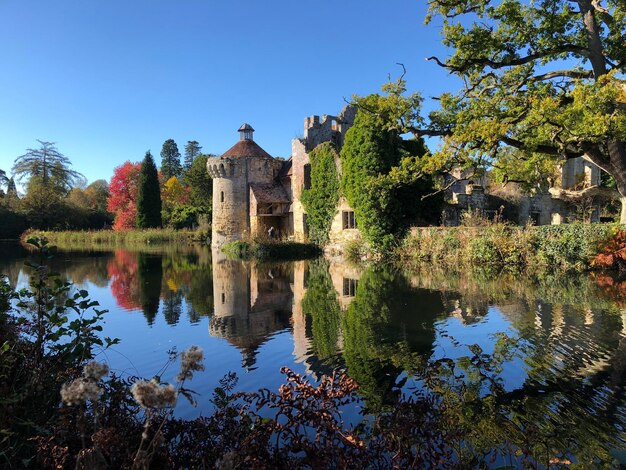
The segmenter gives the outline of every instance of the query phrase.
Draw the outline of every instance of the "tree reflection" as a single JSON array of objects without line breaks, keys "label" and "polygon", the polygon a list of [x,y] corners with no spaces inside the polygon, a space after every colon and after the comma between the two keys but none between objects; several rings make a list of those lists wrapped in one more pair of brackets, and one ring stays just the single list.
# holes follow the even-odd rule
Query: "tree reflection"
[{"label": "tree reflection", "polygon": [[435,336],[434,320],[441,316],[444,309],[439,293],[422,289],[413,289],[405,278],[387,267],[372,267],[363,273],[359,281],[355,298],[347,308],[343,321],[344,350],[343,355],[349,374],[359,382],[361,391],[370,409],[376,411],[395,401],[399,394],[405,379],[398,381],[403,371],[411,369],[415,363],[431,355]]},{"label": "tree reflection", "polygon": [[149,325],[152,325],[158,312],[160,299],[162,278],[163,278],[162,260],[163,256],[155,254],[137,253],[137,278],[139,286],[139,299],[142,311]]},{"label": "tree reflection", "polygon": [[318,259],[309,264],[308,288],[302,300],[302,311],[311,321],[311,338],[313,350],[319,359],[325,359],[338,353],[338,345],[340,325],[340,309],[336,291],[335,291],[329,271],[329,266],[327,261],[323,259]]},{"label": "tree reflection", "polygon": [[128,310],[135,310],[141,308],[140,293],[140,286],[137,274],[138,268],[137,254],[127,250],[115,250],[113,259],[110,259],[107,265],[108,274],[111,280],[110,287],[112,296],[114,297],[118,306]]}]

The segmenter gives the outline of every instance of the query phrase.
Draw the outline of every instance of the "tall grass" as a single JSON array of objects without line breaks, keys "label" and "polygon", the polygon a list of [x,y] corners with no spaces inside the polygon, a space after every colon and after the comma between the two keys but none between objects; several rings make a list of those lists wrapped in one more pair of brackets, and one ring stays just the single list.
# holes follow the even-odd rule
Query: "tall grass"
[{"label": "tall grass", "polygon": [[117,231],[109,230],[87,231],[46,231],[28,232],[21,236],[23,240],[33,235],[46,237],[50,243],[62,248],[86,248],[128,246],[179,244],[188,244],[207,241],[207,232],[199,231],[166,229],[150,229]]},{"label": "tall grass", "polygon": [[592,258],[599,253],[605,243],[615,235],[618,226],[614,224],[572,224],[553,226],[534,226],[520,227],[501,224],[493,224],[485,227],[434,227],[414,229],[412,233],[406,237],[395,253],[405,264],[419,264],[425,262],[432,262],[447,266],[467,266],[472,265],[529,268],[550,268],[570,270],[585,270],[590,268]]}]

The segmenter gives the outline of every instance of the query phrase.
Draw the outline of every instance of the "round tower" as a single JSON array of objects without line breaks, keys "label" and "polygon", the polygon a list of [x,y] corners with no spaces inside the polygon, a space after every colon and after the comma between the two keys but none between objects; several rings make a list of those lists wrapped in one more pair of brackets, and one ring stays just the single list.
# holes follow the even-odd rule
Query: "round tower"
[{"label": "round tower", "polygon": [[273,161],[272,157],[253,141],[253,135],[254,129],[248,124],[243,124],[238,130],[240,138],[236,144],[219,157],[215,157],[207,159],[207,171],[213,180],[212,225],[212,246],[218,248],[227,243],[238,240],[250,232],[250,218],[249,183],[254,181],[256,167],[252,166],[252,161]]}]

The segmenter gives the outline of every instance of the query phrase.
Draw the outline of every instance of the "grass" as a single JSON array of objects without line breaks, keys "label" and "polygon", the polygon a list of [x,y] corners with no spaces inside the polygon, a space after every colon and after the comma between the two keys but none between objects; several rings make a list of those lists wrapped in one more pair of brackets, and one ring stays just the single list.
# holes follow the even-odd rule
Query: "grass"
[{"label": "grass", "polygon": [[27,232],[21,236],[22,241],[34,235],[46,237],[50,243],[60,247],[78,248],[83,247],[87,248],[125,246],[135,246],[177,244],[189,244],[207,241],[207,233],[202,231],[166,229],[127,230],[123,231],[104,230],[92,231],[41,231]]},{"label": "grass", "polygon": [[256,241],[237,241],[226,244],[222,247],[222,251],[228,256],[235,259],[248,260],[252,259],[261,261],[284,260],[292,260],[313,258],[319,256],[321,252],[320,248],[313,244],[283,241]]},{"label": "grass", "polygon": [[404,264],[436,263],[443,266],[488,266],[574,270],[583,271],[591,268],[591,261],[602,249],[606,242],[616,234],[618,224],[572,224],[549,226],[536,226],[520,227],[501,224],[493,224],[485,227],[443,227],[419,228],[406,237],[395,253]]}]

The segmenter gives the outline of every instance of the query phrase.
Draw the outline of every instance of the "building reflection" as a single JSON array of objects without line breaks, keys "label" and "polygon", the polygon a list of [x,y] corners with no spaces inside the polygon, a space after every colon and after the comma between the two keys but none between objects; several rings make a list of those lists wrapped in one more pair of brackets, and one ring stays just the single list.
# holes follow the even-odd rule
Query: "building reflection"
[{"label": "building reflection", "polygon": [[243,368],[249,369],[254,367],[259,347],[273,334],[289,327],[293,303],[293,293],[291,287],[293,273],[283,265],[257,265],[229,259],[219,252],[213,251],[213,276],[214,312],[209,324],[210,335],[224,338],[241,351]]}]

